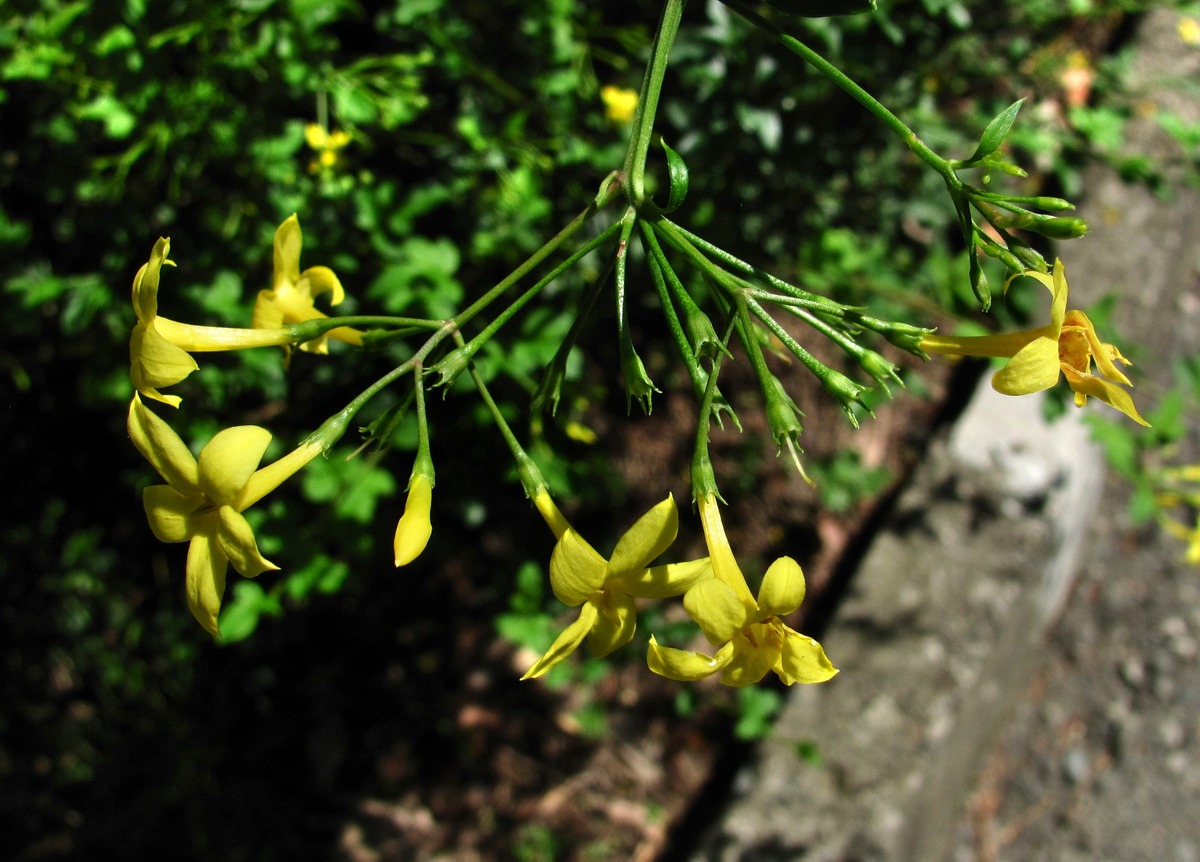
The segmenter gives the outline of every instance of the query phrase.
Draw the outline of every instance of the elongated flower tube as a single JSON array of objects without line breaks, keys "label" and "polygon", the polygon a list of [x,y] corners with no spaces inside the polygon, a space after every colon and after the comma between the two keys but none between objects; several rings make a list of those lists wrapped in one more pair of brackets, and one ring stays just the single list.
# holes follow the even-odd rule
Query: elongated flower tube
[{"label": "elongated flower tube", "polygon": [[649,670],[667,678],[691,682],[720,672],[720,683],[740,688],[757,683],[771,670],[786,684],[824,682],[838,673],[816,640],[796,632],[780,619],[798,609],[805,595],[805,583],[801,567],[789,556],[780,557],[767,569],[756,600],[751,594],[726,537],[715,493],[700,497],[699,509],[714,576],[694,584],[683,597],[685,608],[717,650],[713,657],[699,652],[663,647],[652,636],[648,652]]},{"label": "elongated flower tube", "polygon": [[130,338],[130,373],[135,389],[145,396],[177,408],[182,399],[178,395],[163,395],[158,388],[178,384],[199,367],[189,353],[233,350],[253,347],[287,345],[296,339],[287,328],[247,329],[203,326],[180,323],[158,315],[158,294],[161,270],[164,265],[175,265],[168,258],[170,243],[169,238],[160,238],[155,244],[148,262],[141,267],[135,276],[132,288],[132,304],[137,320]]},{"label": "elongated flower tube", "polygon": [[536,678],[546,673],[572,653],[587,637],[591,652],[599,658],[630,642],[636,631],[636,598],[660,598],[679,595],[713,574],[707,558],[647,568],[648,564],[668,548],[678,533],[678,513],[672,496],[651,508],[619,540],[610,558],[601,557],[568,523],[543,488],[533,500],[559,539],[552,554],[550,566],[551,586],[557,598],[568,606],[581,606],[579,617],[564,630],[547,651],[524,675],[522,679]]},{"label": "elongated flower tube", "polygon": [[188,605],[194,617],[210,634],[219,635],[218,618],[229,564],[247,578],[278,568],[260,554],[252,528],[241,513],[287,479],[325,449],[322,443],[311,439],[271,465],[256,469],[272,437],[266,429],[256,426],[239,426],[219,431],[195,458],[170,426],[146,407],[135,392],[129,411],[127,428],[134,445],[168,483],[145,488],[142,499],[152,532],[161,542],[189,542],[185,580]]},{"label": "elongated flower tube", "polygon": [[[330,293],[330,306],[340,304],[345,296],[344,289],[335,273],[329,267],[321,266],[311,267],[301,272],[299,263],[302,246],[302,235],[297,216],[293,214],[280,225],[274,237],[274,272],[272,288],[259,291],[254,308],[252,326],[258,329],[271,329],[285,325],[329,316],[315,307],[315,298],[323,293]],[[350,327],[340,327],[300,346],[301,351],[327,354],[329,337],[357,346],[362,345],[362,332]]]},{"label": "elongated flower tube", "polygon": [[[1024,274],[1042,283],[1052,293],[1050,324],[1033,329],[984,336],[958,337],[929,334],[920,338],[920,349],[933,353],[961,356],[1009,357],[1010,361],[992,377],[993,388],[1006,395],[1023,395],[1049,389],[1064,375],[1073,392],[1076,405],[1083,406],[1089,396],[1094,396],[1144,426],[1150,425],[1138,412],[1129,394],[1118,384],[1133,385],[1114,363],[1131,364],[1113,344],[1101,343],[1089,318],[1079,310],[1067,310],[1068,286],[1062,261],[1056,259],[1052,275],[1029,269]],[[1098,375],[1090,372],[1094,359]]]}]

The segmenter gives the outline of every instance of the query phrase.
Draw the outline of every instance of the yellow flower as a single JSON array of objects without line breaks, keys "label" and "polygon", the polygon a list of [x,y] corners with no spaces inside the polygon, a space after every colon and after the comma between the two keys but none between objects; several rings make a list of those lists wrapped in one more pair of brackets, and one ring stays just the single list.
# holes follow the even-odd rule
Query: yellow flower
[{"label": "yellow flower", "polygon": [[1187,543],[1184,559],[1189,565],[1200,565],[1200,516],[1197,517],[1195,524],[1191,527],[1168,516],[1164,515],[1160,519],[1164,528],[1170,535]]},{"label": "yellow flower", "polygon": [[[294,213],[279,226],[274,237],[274,268],[273,287],[259,292],[254,308],[252,325],[257,329],[268,329],[329,316],[315,308],[315,298],[322,293],[331,293],[330,305],[338,305],[344,298],[344,289],[333,270],[323,266],[312,267],[301,272],[299,263],[302,244],[302,234],[297,217]],[[328,352],[327,341],[329,337],[357,346],[362,345],[361,332],[349,327],[339,327],[316,339],[301,345],[300,350],[324,354]]]},{"label": "yellow flower", "polygon": [[605,106],[607,119],[611,122],[618,123],[630,123],[634,117],[639,98],[637,91],[618,87],[611,85],[605,85],[600,92],[601,99]]},{"label": "yellow flower", "polygon": [[149,261],[140,268],[134,279],[132,289],[132,304],[137,320],[130,338],[130,375],[137,392],[176,408],[181,401],[181,397],[159,393],[159,388],[179,383],[199,367],[189,352],[221,351],[263,346],[286,345],[295,339],[290,330],[276,327],[258,330],[190,325],[181,323],[159,316],[157,298],[161,270],[164,265],[175,265],[168,258],[170,239],[160,238],[153,248]]},{"label": "yellow flower", "polygon": [[673,680],[694,681],[719,672],[722,684],[738,687],[753,685],[773,670],[785,684],[824,682],[837,673],[817,641],[793,630],[780,619],[798,608],[805,595],[805,583],[801,568],[791,557],[780,557],[766,570],[757,599],[753,599],[726,537],[715,494],[700,497],[699,508],[714,575],[693,585],[684,596],[684,606],[717,650],[714,656],[660,646],[652,636],[648,653],[648,665],[653,672]]},{"label": "yellow flower", "polygon": [[338,152],[349,143],[350,137],[346,132],[339,130],[328,132],[323,126],[313,123],[305,126],[305,139],[309,146],[318,153],[318,158],[310,166],[310,170],[314,172],[318,170],[333,168],[338,159]]},{"label": "yellow flower", "polygon": [[431,501],[433,482],[431,477],[423,473],[417,473],[412,476],[409,486],[404,512],[398,523],[394,538],[395,567],[400,567],[413,561],[424,551],[432,532],[431,517]]},{"label": "yellow flower", "polygon": [[311,440],[265,468],[256,469],[270,441],[270,432],[258,426],[240,426],[223,430],[214,436],[196,458],[170,426],[146,407],[136,392],[130,406],[127,428],[134,445],[169,484],[149,486],[143,491],[143,503],[153,535],[165,543],[189,541],[186,571],[186,596],[192,614],[209,633],[219,634],[217,622],[229,563],[245,577],[254,577],[264,571],[278,569],[260,554],[253,531],[241,513],[309,462],[323,447]]},{"label": "yellow flower", "polygon": [[[1022,395],[1049,389],[1064,375],[1073,392],[1076,405],[1083,406],[1089,396],[1094,396],[1145,426],[1150,425],[1138,412],[1129,394],[1117,384],[1133,385],[1114,363],[1131,364],[1114,345],[1100,342],[1092,323],[1082,311],[1067,310],[1068,286],[1062,261],[1056,260],[1052,275],[1030,270],[1023,273],[1042,283],[1052,293],[1051,322],[1045,326],[1016,332],[974,337],[955,337],[932,334],[921,338],[920,347],[929,352],[962,356],[1010,357],[1010,361],[992,377],[992,385],[999,392],[1009,395]],[[1090,373],[1093,359],[1099,374]]]},{"label": "yellow flower", "polygon": [[1178,22],[1177,27],[1177,31],[1180,38],[1183,42],[1189,45],[1200,45],[1200,21],[1191,17],[1181,17]]},{"label": "yellow flower", "polygon": [[603,657],[631,641],[636,629],[636,598],[662,598],[681,594],[700,581],[712,576],[708,558],[647,568],[648,563],[663,553],[675,539],[678,527],[677,510],[672,496],[651,508],[621,537],[609,559],[603,558],[568,524],[543,488],[535,497],[535,503],[558,538],[550,563],[551,586],[557,598],[568,606],[582,606],[578,618],[563,631],[548,650],[521,678],[528,679],[543,675],[568,656],[587,638],[593,655]]}]

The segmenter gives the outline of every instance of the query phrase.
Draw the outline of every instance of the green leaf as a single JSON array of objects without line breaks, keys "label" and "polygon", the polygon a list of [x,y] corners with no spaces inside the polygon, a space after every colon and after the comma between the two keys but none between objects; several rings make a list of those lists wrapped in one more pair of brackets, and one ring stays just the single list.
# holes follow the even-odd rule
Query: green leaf
[{"label": "green leaf", "polygon": [[978,162],[998,150],[1011,128],[1024,101],[1023,97],[1009,106],[989,122],[982,135],[976,150],[965,162],[969,163]]}]

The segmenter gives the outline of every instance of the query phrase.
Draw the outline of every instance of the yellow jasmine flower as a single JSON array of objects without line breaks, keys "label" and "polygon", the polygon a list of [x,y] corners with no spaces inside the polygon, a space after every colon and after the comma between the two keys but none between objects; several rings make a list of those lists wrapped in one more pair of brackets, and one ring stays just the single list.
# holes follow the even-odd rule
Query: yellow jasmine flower
[{"label": "yellow jasmine flower", "polygon": [[265,571],[279,568],[261,556],[251,527],[241,513],[309,462],[324,448],[319,442],[308,441],[288,455],[261,469],[256,469],[272,437],[267,430],[257,426],[240,426],[222,430],[205,445],[197,459],[170,426],[146,407],[136,392],[129,409],[127,428],[134,445],[168,483],[145,488],[142,499],[152,532],[161,542],[189,542],[185,580],[188,605],[194,617],[210,634],[219,635],[217,621],[229,563],[244,577],[254,577]]},{"label": "yellow jasmine flower", "polygon": [[548,650],[521,678],[528,679],[543,675],[568,656],[587,638],[593,655],[601,658],[631,641],[636,629],[636,598],[662,598],[681,594],[712,574],[707,558],[681,563],[647,567],[648,563],[663,553],[676,538],[678,527],[678,513],[672,496],[651,508],[619,540],[611,556],[607,560],[592,548],[566,521],[543,488],[535,497],[535,503],[558,538],[550,562],[550,582],[556,597],[568,606],[582,606],[578,618],[563,631]]},{"label": "yellow jasmine flower", "polygon": [[837,673],[818,642],[789,628],[780,618],[798,609],[805,595],[805,580],[800,566],[790,557],[780,557],[769,567],[763,579],[757,599],[753,598],[726,538],[715,493],[700,498],[699,509],[714,576],[693,585],[684,596],[684,606],[717,650],[714,656],[661,646],[651,637],[647,662],[652,672],[674,680],[694,681],[719,672],[721,683],[739,688],[759,682],[769,671],[774,671],[785,684],[824,682]]},{"label": "yellow jasmine flower", "polygon": [[431,476],[418,472],[413,475],[410,481],[404,512],[397,525],[394,540],[395,567],[400,567],[413,561],[424,551],[432,532],[431,517],[430,518],[433,481]]},{"label": "yellow jasmine flower", "polygon": [[[931,334],[921,338],[920,347],[929,352],[961,356],[1010,357],[1010,361],[992,377],[992,385],[999,392],[1009,395],[1022,395],[1049,389],[1064,375],[1073,392],[1076,405],[1083,406],[1089,396],[1094,396],[1145,426],[1150,425],[1138,412],[1129,394],[1117,384],[1133,385],[1114,363],[1131,364],[1114,345],[1100,342],[1092,323],[1082,311],[1067,310],[1068,286],[1062,261],[1056,260],[1052,275],[1030,270],[1023,273],[1039,281],[1050,291],[1052,299],[1050,324],[1038,328],[986,336],[956,337]],[[1093,359],[1099,374],[1090,373]]]},{"label": "yellow jasmine flower", "polygon": [[169,238],[160,238],[155,244],[148,262],[141,267],[135,276],[132,288],[132,304],[137,320],[130,339],[130,375],[137,391],[149,398],[177,407],[182,399],[178,396],[161,394],[158,388],[178,384],[199,367],[189,352],[221,351],[252,347],[286,345],[295,339],[290,330],[275,327],[257,330],[184,324],[159,316],[157,297],[162,266],[175,264],[168,259],[170,243]]},{"label": "yellow jasmine flower", "polygon": [[600,91],[601,99],[605,106],[607,119],[611,122],[618,123],[630,123],[634,117],[639,98],[637,91],[606,84]]},{"label": "yellow jasmine flower", "polygon": [[1191,17],[1181,17],[1178,22],[1177,27],[1177,31],[1179,36],[1183,42],[1189,45],[1200,45],[1200,21]]},{"label": "yellow jasmine flower", "polygon": [[338,152],[349,143],[350,137],[346,132],[339,130],[329,132],[320,124],[312,123],[305,126],[305,139],[309,146],[318,153],[318,158],[310,166],[310,171],[325,170],[332,168],[338,160]]},{"label": "yellow jasmine flower", "polygon": [[[254,309],[252,326],[257,329],[268,329],[328,316],[315,307],[315,298],[323,293],[331,293],[330,304],[337,305],[343,301],[345,294],[339,279],[330,268],[322,266],[312,267],[301,272],[299,263],[302,244],[302,234],[297,217],[294,213],[279,226],[274,237],[274,268],[273,287],[259,292]],[[339,327],[316,339],[301,345],[300,350],[323,354],[328,352],[327,339],[331,337],[356,346],[362,346],[361,331],[348,327]]]}]

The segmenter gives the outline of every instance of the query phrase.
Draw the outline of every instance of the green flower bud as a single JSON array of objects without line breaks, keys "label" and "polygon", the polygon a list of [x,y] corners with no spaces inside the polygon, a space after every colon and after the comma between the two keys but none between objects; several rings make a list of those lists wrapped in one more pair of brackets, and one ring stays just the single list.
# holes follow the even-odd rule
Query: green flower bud
[{"label": "green flower bud", "polygon": [[1029,226],[1030,230],[1052,239],[1066,239],[1079,238],[1085,235],[1089,229],[1085,220],[1078,217],[1043,217],[1034,224]]}]

